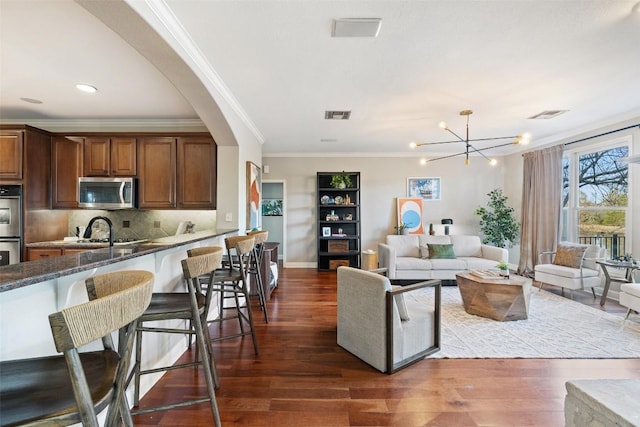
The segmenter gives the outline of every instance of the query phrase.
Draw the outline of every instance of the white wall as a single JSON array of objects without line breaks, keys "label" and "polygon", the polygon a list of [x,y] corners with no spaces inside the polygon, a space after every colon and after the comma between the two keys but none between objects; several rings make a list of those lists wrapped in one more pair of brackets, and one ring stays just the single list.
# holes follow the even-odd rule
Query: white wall
[{"label": "white wall", "polygon": [[[453,218],[452,234],[479,234],[479,218],[473,214],[474,209],[488,202],[486,194],[496,188],[502,188],[519,222],[521,217],[523,171],[523,157],[521,152],[499,159],[499,166],[492,168],[479,158],[472,158],[470,166],[465,166],[461,158],[445,159],[421,167],[416,158],[398,157],[385,158],[371,157],[263,157],[263,165],[269,165],[270,174],[263,174],[263,179],[281,179],[287,181],[287,200],[288,226],[286,267],[314,267],[316,260],[316,171],[356,171],[361,173],[362,249],[377,249],[377,243],[384,240],[385,236],[393,233],[396,219],[396,197],[406,197],[406,177],[442,177],[442,201],[424,201],[423,222],[427,228],[429,223],[434,223],[437,234],[443,234],[440,218]],[[632,252],[637,257],[640,252],[640,225],[634,227],[635,222],[640,224],[640,164],[629,165],[631,217],[628,221],[628,233],[632,241]],[[634,124],[640,123],[640,117],[588,132],[564,137],[529,149],[534,150],[561,143],[566,143]],[[628,135],[632,137],[632,154],[640,154],[640,130],[636,128],[629,130],[579,143],[583,145],[595,145]],[[519,244],[508,250],[511,265],[517,265],[519,258]]]},{"label": "white wall", "polygon": [[442,181],[442,201],[425,201],[423,205],[423,221],[426,227],[433,222],[437,234],[443,234],[443,228],[440,224],[441,218],[453,218],[452,234],[477,234],[479,230],[479,218],[473,214],[473,209],[487,203],[487,193],[494,189],[503,187],[504,166],[492,167],[479,158],[473,158],[469,166],[465,166],[462,158],[441,160],[425,166],[420,165],[417,158],[399,157],[386,158],[368,157],[312,157],[263,157],[263,164],[269,166],[270,174],[263,174],[263,179],[287,180],[287,256],[285,267],[316,267],[316,172],[353,171],[361,173],[362,249],[377,249],[377,244],[385,239],[386,234],[393,234],[396,223],[396,197],[406,197],[406,177],[440,177]]}]

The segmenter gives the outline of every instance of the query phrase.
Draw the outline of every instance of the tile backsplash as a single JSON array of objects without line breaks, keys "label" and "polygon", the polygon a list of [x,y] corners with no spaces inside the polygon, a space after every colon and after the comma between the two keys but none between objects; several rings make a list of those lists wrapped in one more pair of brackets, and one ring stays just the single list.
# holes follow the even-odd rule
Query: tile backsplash
[{"label": "tile backsplash", "polygon": [[[94,216],[105,216],[113,222],[114,228],[114,239],[151,239],[175,235],[178,226],[181,221],[189,221],[195,225],[194,231],[199,231],[216,228],[216,210],[185,210],[165,211],[159,210],[151,211],[129,210],[110,211],[98,210],[74,210],[69,213],[68,236],[76,236],[76,227],[85,227]],[[96,221],[93,226],[92,238],[101,238],[108,235],[108,225],[103,221]]]}]

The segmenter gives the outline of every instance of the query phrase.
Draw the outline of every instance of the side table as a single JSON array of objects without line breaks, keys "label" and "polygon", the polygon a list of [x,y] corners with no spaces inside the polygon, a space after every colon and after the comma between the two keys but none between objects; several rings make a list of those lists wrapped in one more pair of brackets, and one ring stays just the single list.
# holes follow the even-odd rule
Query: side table
[{"label": "side table", "polygon": [[[600,303],[601,307],[605,305],[606,299],[611,283],[611,282],[628,283],[632,283],[632,275],[633,271],[640,268],[640,264],[628,261],[619,262],[612,260],[607,260],[603,261],[596,261],[600,266],[605,276],[605,283]],[[607,270],[610,268],[616,268],[625,269],[625,274],[624,278],[611,277],[610,272]]]}]

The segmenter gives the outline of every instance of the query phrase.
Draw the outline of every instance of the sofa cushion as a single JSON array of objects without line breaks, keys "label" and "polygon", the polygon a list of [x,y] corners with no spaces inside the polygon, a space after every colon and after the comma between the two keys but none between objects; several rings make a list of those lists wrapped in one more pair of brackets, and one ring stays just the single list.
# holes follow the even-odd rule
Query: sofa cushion
[{"label": "sofa cushion", "polygon": [[429,258],[432,259],[456,259],[456,254],[452,244],[428,244]]},{"label": "sofa cushion", "polygon": [[396,253],[396,257],[420,257],[419,244],[419,239],[418,235],[387,235],[387,245],[395,249]]},{"label": "sofa cushion", "polygon": [[574,268],[580,268],[582,259],[583,256],[588,247],[587,245],[574,244],[566,242],[558,243],[556,254],[553,261],[554,265],[564,266]]},{"label": "sofa cushion", "polygon": [[432,265],[429,259],[424,259],[412,257],[396,257],[396,270],[432,270]]},{"label": "sofa cushion", "polygon": [[593,277],[598,276],[598,272],[599,271],[585,268],[584,269],[563,266],[552,264],[539,264],[535,266],[535,273],[541,273],[558,276],[565,277],[573,279],[579,279],[582,273],[582,277]]},{"label": "sofa cushion", "polygon": [[430,260],[432,265],[432,271],[439,270],[466,270],[467,264],[464,260],[460,259],[435,259],[431,258]]},{"label": "sofa cushion", "polygon": [[456,256],[461,257],[482,257],[482,243],[479,236],[465,235],[450,235],[451,242],[454,246]]}]

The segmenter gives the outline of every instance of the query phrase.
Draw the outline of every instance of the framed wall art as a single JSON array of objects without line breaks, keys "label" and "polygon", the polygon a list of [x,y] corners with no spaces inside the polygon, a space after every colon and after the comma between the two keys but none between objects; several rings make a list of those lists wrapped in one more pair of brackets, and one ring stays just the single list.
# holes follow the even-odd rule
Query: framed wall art
[{"label": "framed wall art", "polygon": [[262,211],[261,200],[262,187],[261,186],[261,170],[256,164],[248,160],[246,163],[247,205],[246,220],[246,226],[247,230],[259,229],[261,226]]},{"label": "framed wall art", "polygon": [[407,177],[407,197],[418,197],[424,200],[441,200],[441,177]]},{"label": "framed wall art", "polygon": [[262,199],[262,216],[283,216],[283,199]]},{"label": "framed wall art", "polygon": [[397,209],[398,227],[405,225],[409,234],[424,234],[424,229],[422,223],[423,199],[418,197],[412,198],[397,198]]}]

